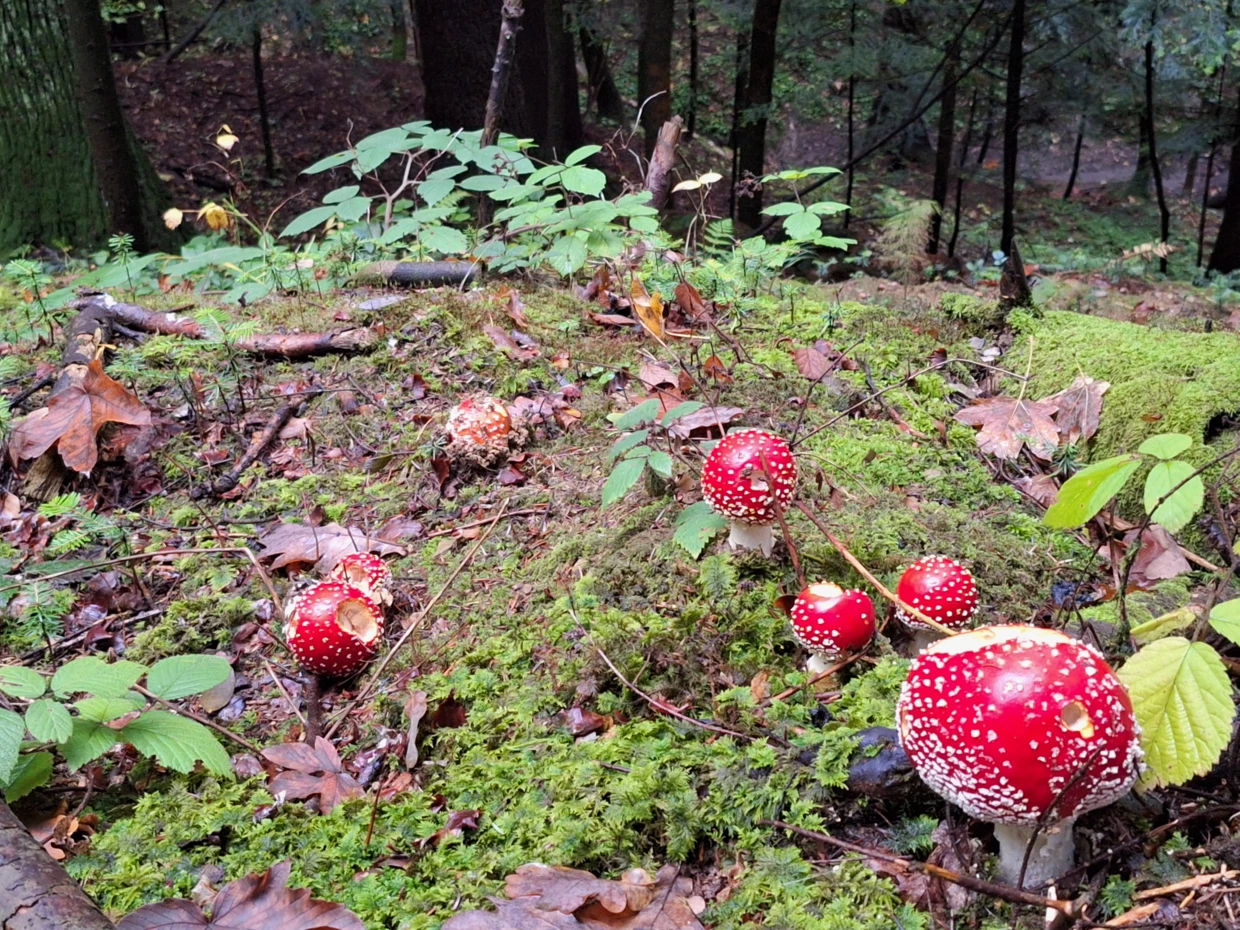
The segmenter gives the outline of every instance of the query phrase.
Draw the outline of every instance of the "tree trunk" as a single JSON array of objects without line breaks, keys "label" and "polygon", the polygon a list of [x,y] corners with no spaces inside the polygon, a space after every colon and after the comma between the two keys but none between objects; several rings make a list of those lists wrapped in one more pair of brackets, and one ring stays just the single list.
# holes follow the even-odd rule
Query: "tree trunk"
[{"label": "tree trunk", "polygon": [[941,95],[936,150],[936,164],[932,187],[932,198],[938,206],[938,212],[932,217],[927,253],[937,254],[939,245],[943,213],[945,209],[954,151],[955,116],[957,92],[957,74],[959,63],[959,45],[954,43],[948,49],[943,75],[944,87]]},{"label": "tree trunk", "polygon": [[[1160,242],[1166,243],[1169,237],[1170,213],[1166,199],[1161,166],[1158,158],[1156,141],[1157,137],[1155,118],[1154,77],[1154,40],[1150,38],[1145,45],[1144,53],[1145,63],[1145,113],[1146,133],[1149,157],[1160,215]],[[1151,35],[1156,26],[1157,18],[1157,3],[1151,12]],[[1160,256],[1160,272],[1166,275],[1168,268],[1166,256]]]},{"label": "tree trunk", "polygon": [[691,137],[695,132],[698,101],[699,69],[699,38],[697,22],[697,9],[696,0],[688,0],[688,22],[690,59],[689,64],[689,91],[687,113],[686,134]]},{"label": "tree trunk", "polygon": [[[1219,84],[1213,111],[1215,129],[1211,134],[1205,170],[1201,207],[1199,215],[1196,267],[1200,268],[1203,262],[1206,220],[1211,198],[1211,188],[1215,158],[1218,150],[1219,140],[1217,129],[1220,122],[1224,104],[1228,58],[1224,57],[1219,73]],[[1226,11],[1226,20],[1229,25],[1234,4],[1229,0]],[[1238,126],[1240,126],[1240,112],[1238,112]],[[1240,131],[1237,139],[1240,141]]]},{"label": "tree trunk", "polygon": [[594,101],[599,118],[620,122],[624,115],[624,104],[612,77],[606,48],[587,27],[582,26],[579,32],[583,60],[586,68],[590,101]]},{"label": "tree trunk", "polygon": [[1136,166],[1127,186],[1127,195],[1140,199],[1148,198],[1151,176],[1151,167],[1149,157],[1148,135],[1147,125],[1144,112],[1138,119],[1138,157]]},{"label": "tree trunk", "polygon": [[113,925],[82,890],[30,835],[4,802],[0,799],[0,927],[11,930],[114,930]]},{"label": "tree trunk", "polygon": [[[852,209],[851,211],[855,175],[854,155],[855,147],[855,101],[856,77],[855,68],[848,78],[847,97],[847,161],[845,203],[849,208],[844,214],[843,225],[846,230],[850,226]],[[855,47],[857,2],[854,0],[850,5],[848,44],[851,56]]]},{"label": "tree trunk", "polygon": [[142,12],[129,14],[123,21],[107,23],[110,51],[125,59],[135,59],[139,57],[145,44],[145,32]]},{"label": "tree trunk", "polygon": [[501,23],[491,71],[491,79],[484,114],[484,121],[481,143],[484,147],[493,144],[498,137],[507,91],[508,83],[515,55],[517,33],[521,29],[523,12],[521,0],[504,0],[501,12]]},{"label": "tree trunk", "polygon": [[1181,196],[1185,198],[1191,197],[1195,188],[1196,177],[1198,169],[1199,154],[1196,150],[1190,153],[1186,164],[1184,179],[1181,190]]},{"label": "tree trunk", "polygon": [[542,145],[545,157],[561,159],[582,143],[583,135],[578,95],[576,61],[573,34],[568,30],[564,0],[545,0],[545,24],[547,71],[547,123]]},{"label": "tree trunk", "polygon": [[638,102],[642,109],[642,123],[647,158],[652,154],[660,129],[671,118],[670,82],[672,41],[674,25],[674,0],[639,0],[640,30],[638,57]]},{"label": "tree trunk", "polygon": [[1069,177],[1062,198],[1065,202],[1070,200],[1073,193],[1075,183],[1079,170],[1080,160],[1086,123],[1085,115],[1081,114],[1078,125],[1078,130],[1074,147],[1073,159]]},{"label": "tree trunk", "polygon": [[406,27],[406,15],[407,7],[404,0],[389,0],[389,7],[391,19],[391,33],[392,41],[390,53],[390,59],[397,61],[406,61],[408,49],[408,35]]},{"label": "tree trunk", "polygon": [[260,123],[260,129],[264,153],[265,176],[270,179],[275,177],[275,162],[262,57],[263,40],[261,23],[256,20],[253,25],[252,34],[252,69],[255,83]]},{"label": "tree trunk", "polygon": [[1238,111],[1229,165],[1229,180],[1219,232],[1207,268],[1211,271],[1227,274],[1240,269],[1240,109]]},{"label": "tree trunk", "polygon": [[978,92],[974,90],[970,103],[965,132],[962,142],[958,161],[957,172],[952,233],[948,245],[948,257],[954,257],[960,230],[962,210],[962,198],[965,180],[964,174],[974,129]]},{"label": "tree trunk", "polygon": [[[776,41],[781,0],[757,0],[754,10],[751,34],[748,79],[744,95],[744,105],[738,133],[738,169],[742,176],[747,172],[759,178],[765,173],[765,137],[771,103],[776,57]],[[738,204],[738,220],[754,228],[761,222],[762,192],[758,187],[751,197],[741,199]]]},{"label": "tree trunk", "polygon": [[1000,246],[1005,255],[1010,255],[1015,233],[1015,202],[1021,107],[1020,96],[1023,70],[1026,0],[1014,0],[1011,27],[1011,38],[1008,61],[1004,129],[1003,174],[1004,178],[1002,232]]},{"label": "tree trunk", "polygon": [[732,152],[729,207],[729,216],[735,219],[737,215],[738,192],[742,181],[739,168],[739,149],[740,127],[744,106],[745,92],[748,82],[749,56],[749,31],[739,27],[736,33],[736,46],[734,92],[732,114],[729,137],[729,146]]}]

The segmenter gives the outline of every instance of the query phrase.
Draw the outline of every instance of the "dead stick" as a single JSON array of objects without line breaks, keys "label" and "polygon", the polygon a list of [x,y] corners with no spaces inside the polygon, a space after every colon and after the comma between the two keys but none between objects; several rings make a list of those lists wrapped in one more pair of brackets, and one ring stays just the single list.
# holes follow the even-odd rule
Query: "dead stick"
[{"label": "dead stick", "polygon": [[[432,531],[426,535],[427,539],[440,537],[454,534],[464,530],[489,524],[495,521],[495,516],[462,524],[454,527]],[[508,512],[503,515],[509,518],[546,513],[549,505],[543,507],[529,508]]]},{"label": "dead stick", "polygon": [[[771,495],[771,499],[775,513],[783,534],[800,588],[804,590],[806,586],[806,579],[801,567],[799,555],[786,521],[783,506],[777,491],[773,489]],[[761,465],[767,481],[773,483],[771,478],[772,472],[768,465],[765,454],[760,451],[759,456]]]},{"label": "dead stick", "polygon": [[860,656],[860,652],[846,657],[823,671],[815,675],[802,684],[788,688],[778,694],[766,698],[759,706],[765,707],[776,701],[782,701],[837,673],[846,667],[854,663]]},{"label": "dead stick", "polygon": [[318,737],[322,734],[321,677],[317,672],[309,674],[303,694],[306,707],[305,730],[304,742],[313,745]]},{"label": "dead stick", "polygon": [[885,598],[907,614],[926,624],[937,631],[949,636],[957,632],[935,621],[916,608],[903,602],[898,596],[879,581],[826,527],[803,502],[797,502],[797,506],[824,535],[836,550]]},{"label": "dead stick", "polygon": [[386,667],[439,602],[487,539],[497,523],[502,519],[507,505],[506,501],[501,506],[501,511],[490,520],[491,524],[475,543],[433,598],[409,626],[381,661],[367,683],[344,709],[326,733],[326,739],[331,739],[348,715],[373,689]]},{"label": "dead stick", "polygon": [[278,438],[280,433],[297,412],[321,393],[320,389],[310,389],[305,396],[285,404],[278,409],[275,415],[264,429],[253,437],[246,451],[230,471],[217,479],[209,485],[201,486],[190,491],[190,498],[196,500],[208,496],[218,497],[236,488],[246,470],[263,455]]},{"label": "dead stick", "polygon": [[1013,903],[1052,909],[1070,918],[1079,917],[1072,901],[1044,897],[1005,885],[990,882],[957,873],[935,865],[901,857],[883,850],[863,846],[838,839],[828,834],[812,831],[776,820],[763,820],[758,823],[788,831],[797,835],[847,851],[895,864],[910,871],[917,872],[952,883],[973,891]]},{"label": "dead stick", "polygon": [[177,706],[151,692],[141,685],[133,685],[132,688],[144,696],[164,706],[177,715],[193,720],[220,733],[239,745],[256,754],[261,754],[261,749],[244,737],[231,731],[209,718]]},{"label": "dead stick", "polygon": [[305,716],[303,716],[300,709],[284,687],[269,660],[265,657],[261,657],[264,665],[273,682],[289,707],[301,723],[304,731],[308,729],[308,722]]}]

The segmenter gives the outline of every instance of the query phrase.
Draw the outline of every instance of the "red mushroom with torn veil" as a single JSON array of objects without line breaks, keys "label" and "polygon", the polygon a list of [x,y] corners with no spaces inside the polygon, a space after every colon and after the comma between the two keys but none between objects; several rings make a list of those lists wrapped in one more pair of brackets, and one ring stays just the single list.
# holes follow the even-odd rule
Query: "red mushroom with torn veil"
[{"label": "red mushroom with torn veil", "polygon": [[734,548],[755,548],[770,556],[774,542],[772,527],[778,517],[777,507],[787,509],[792,503],[797,477],[796,464],[788,444],[780,437],[759,429],[745,429],[732,432],[718,443],[708,455],[702,474],[701,485],[704,497],[714,510],[731,521],[729,544]]}]

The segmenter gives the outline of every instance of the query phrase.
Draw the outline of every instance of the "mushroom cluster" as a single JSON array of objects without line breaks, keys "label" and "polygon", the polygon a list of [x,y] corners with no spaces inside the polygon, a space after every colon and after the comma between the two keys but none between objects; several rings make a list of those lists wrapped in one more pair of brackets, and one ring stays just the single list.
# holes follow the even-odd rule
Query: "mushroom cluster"
[{"label": "mushroom cluster", "polygon": [[744,429],[731,432],[711,450],[704,465],[701,481],[703,496],[715,511],[731,521],[729,543],[732,548],[760,549],[765,556],[770,556],[774,543],[772,527],[779,515],[777,508],[786,509],[791,505],[797,478],[796,464],[788,444],[780,437],[760,429]]},{"label": "mushroom cluster", "polygon": [[[955,631],[967,628],[978,606],[978,592],[972,576],[964,566],[945,556],[935,555],[918,560],[908,567],[899,580],[896,593],[900,601],[917,609],[932,620]],[[897,608],[897,617],[913,634],[914,645],[919,652],[941,637],[941,633],[903,610]]]},{"label": "mushroom cluster", "polygon": [[1128,694],[1102,656],[1093,648],[1056,631],[1017,625],[985,627],[948,637],[929,646],[913,662],[897,704],[896,719],[902,745],[920,776],[931,788],[975,818],[993,824],[1000,849],[999,876],[1013,885],[1022,878],[1029,888],[1041,887],[1073,866],[1072,826],[1078,816],[1111,803],[1127,794],[1143,766],[1138,727]]},{"label": "mushroom cluster", "polygon": [[793,635],[811,654],[807,667],[811,674],[818,675],[826,671],[831,661],[846,653],[859,651],[869,644],[875,633],[875,610],[871,599],[864,593],[856,589],[845,590],[832,583],[818,583],[807,586],[797,597],[791,607],[789,614]]},{"label": "mushroom cluster", "polygon": [[284,633],[288,645],[301,666],[308,671],[331,676],[351,675],[374,657],[381,638],[384,625],[383,607],[391,602],[390,587],[392,576],[383,560],[369,553],[353,553],[342,558],[323,581],[316,583],[286,602]]}]

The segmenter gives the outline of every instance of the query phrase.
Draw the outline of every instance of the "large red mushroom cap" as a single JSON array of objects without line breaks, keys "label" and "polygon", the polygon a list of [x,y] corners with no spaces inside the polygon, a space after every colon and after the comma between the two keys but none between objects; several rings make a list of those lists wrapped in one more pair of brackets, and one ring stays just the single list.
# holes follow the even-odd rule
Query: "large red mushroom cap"
[{"label": "large red mushroom cap", "polygon": [[868,645],[875,633],[875,614],[873,602],[865,593],[855,589],[845,590],[832,583],[820,583],[807,586],[797,597],[790,610],[790,617],[793,634],[798,641],[814,654],[833,658],[841,653],[858,651]]},{"label": "large red mushroom cap", "polygon": [[[1128,792],[1143,766],[1138,727],[1127,692],[1101,655],[1093,648],[1056,631],[1017,625],[985,627],[945,638],[929,646],[913,662],[897,704],[896,717],[901,743],[919,774],[931,788],[978,820],[1029,827],[1069,820],[1065,857],[1029,874],[1052,877],[1071,865],[1070,821],[1078,815],[1114,802]],[[1001,871],[1011,881],[1019,871],[1023,850],[1010,854],[1001,848]]]},{"label": "large red mushroom cap", "polygon": [[490,455],[507,451],[512,425],[510,414],[502,401],[492,396],[465,397],[449,414],[446,429],[450,442],[465,451],[478,451]]},{"label": "large red mushroom cap", "polygon": [[390,605],[392,598],[389,590],[392,580],[392,573],[383,559],[369,552],[355,552],[342,557],[328,574],[327,580],[351,585],[369,595],[381,604]]},{"label": "large red mushroom cap", "polygon": [[286,603],[284,632],[287,643],[301,666],[309,671],[334,676],[348,675],[360,668],[374,656],[383,630],[383,615],[379,604],[359,588],[338,581],[323,581],[312,586]]},{"label": "large red mushroom cap", "polygon": [[797,477],[796,463],[788,444],[780,437],[759,429],[746,429],[731,432],[710,451],[703,469],[701,483],[703,495],[714,510],[732,521],[732,531],[729,541],[734,548],[759,548],[768,556],[773,545],[773,535],[770,528],[777,518],[775,500],[783,510],[791,505]]},{"label": "large red mushroom cap", "polygon": [[[897,596],[903,602],[919,610],[931,619],[952,629],[964,629],[975,614],[978,603],[977,589],[971,573],[957,562],[944,556],[937,555],[920,559],[908,567],[900,578],[897,588]],[[897,610],[897,615],[908,629],[918,631],[933,631],[928,625],[902,610]]]}]

